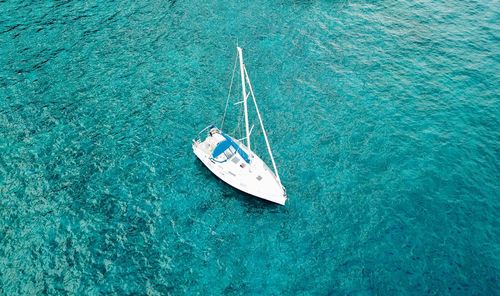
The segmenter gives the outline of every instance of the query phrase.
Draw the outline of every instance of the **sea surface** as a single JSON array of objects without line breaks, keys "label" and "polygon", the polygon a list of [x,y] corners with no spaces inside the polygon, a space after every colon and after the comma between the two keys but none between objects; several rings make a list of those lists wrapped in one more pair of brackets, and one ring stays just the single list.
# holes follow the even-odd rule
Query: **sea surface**
[{"label": "sea surface", "polygon": [[[479,0],[417,1],[219,1],[29,1],[0,1],[0,295],[497,295],[500,291],[500,2]],[[191,140],[209,123],[221,124],[238,43],[243,48],[245,60],[281,176],[289,197],[286,206],[275,205],[236,191],[212,175],[192,153]],[[225,131],[238,134],[239,75],[237,71],[224,127]],[[257,124],[253,138],[256,152],[268,161]]]}]

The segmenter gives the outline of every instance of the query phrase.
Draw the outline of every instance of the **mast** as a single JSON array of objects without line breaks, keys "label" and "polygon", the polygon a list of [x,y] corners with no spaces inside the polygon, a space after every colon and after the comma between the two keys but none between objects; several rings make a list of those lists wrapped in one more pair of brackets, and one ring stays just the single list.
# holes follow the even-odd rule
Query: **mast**
[{"label": "mast", "polygon": [[237,46],[238,56],[239,54],[240,70],[241,74],[242,90],[244,107],[245,127],[246,131],[247,147],[250,152],[251,152],[250,140],[250,136],[248,118],[248,109],[247,102],[248,96],[246,90],[245,76],[245,72],[243,60],[242,48],[238,47]]}]

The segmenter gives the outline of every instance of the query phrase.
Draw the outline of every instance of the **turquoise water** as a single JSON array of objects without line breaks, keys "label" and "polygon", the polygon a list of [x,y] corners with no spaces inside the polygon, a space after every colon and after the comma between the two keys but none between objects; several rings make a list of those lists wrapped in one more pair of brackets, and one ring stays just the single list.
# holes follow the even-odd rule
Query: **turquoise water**
[{"label": "turquoise water", "polygon": [[[225,295],[424,295],[492,295],[500,293],[500,123],[499,80],[500,62],[499,5],[493,1],[240,1],[164,1],[47,1],[43,2],[9,1],[0,4],[0,295],[78,294]],[[245,58],[289,199],[284,208],[244,195],[216,179],[191,153],[191,139],[207,124],[221,121],[237,42],[245,49]],[[228,130],[235,128],[236,110],[228,115]]]}]

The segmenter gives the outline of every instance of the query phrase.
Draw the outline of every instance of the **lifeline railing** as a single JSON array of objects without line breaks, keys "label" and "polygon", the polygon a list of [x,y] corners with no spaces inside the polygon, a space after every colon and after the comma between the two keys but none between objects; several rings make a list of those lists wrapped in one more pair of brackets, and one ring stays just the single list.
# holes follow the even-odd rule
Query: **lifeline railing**
[{"label": "lifeline railing", "polygon": [[207,130],[212,128],[216,126],[214,124],[210,124],[212,125],[209,125],[200,131],[197,135],[193,140],[193,142],[198,142],[196,141],[200,140],[200,135]]}]

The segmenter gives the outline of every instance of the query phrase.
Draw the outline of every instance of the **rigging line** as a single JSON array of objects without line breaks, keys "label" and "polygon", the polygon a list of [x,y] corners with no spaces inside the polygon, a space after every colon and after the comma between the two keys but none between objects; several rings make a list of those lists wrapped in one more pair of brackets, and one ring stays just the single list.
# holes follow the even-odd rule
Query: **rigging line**
[{"label": "rigging line", "polygon": [[240,108],[240,112],[239,112],[237,125],[234,130],[233,133],[234,134],[236,134],[236,130],[237,131],[239,132],[238,137],[241,137],[242,133],[241,126],[241,121],[244,115],[243,112],[243,108]]},{"label": "rigging line", "polygon": [[232,74],[229,90],[226,102],[224,113],[221,124],[220,130],[224,129],[223,128],[224,123],[228,106],[228,104],[230,97],[233,83],[234,79],[235,70],[236,70],[237,59],[237,55],[236,54],[235,59]]},{"label": "rigging line", "polygon": [[262,130],[266,144],[272,163],[275,173],[276,177],[278,181],[282,187],[281,182],[275,162],[269,142],[267,136],[264,126],[262,118],[255,98],[252,85],[251,85],[249,77],[245,67],[244,66],[245,77],[254,103],[257,114]]}]

